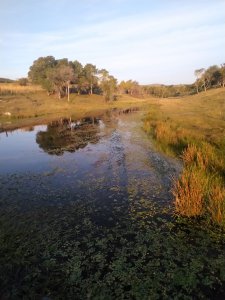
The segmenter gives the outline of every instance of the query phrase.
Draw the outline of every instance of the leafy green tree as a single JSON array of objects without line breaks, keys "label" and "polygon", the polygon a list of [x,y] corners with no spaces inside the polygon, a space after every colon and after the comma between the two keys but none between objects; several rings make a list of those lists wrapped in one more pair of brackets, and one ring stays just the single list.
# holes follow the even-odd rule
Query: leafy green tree
[{"label": "leafy green tree", "polygon": [[129,80],[127,81],[121,81],[118,87],[118,88],[121,94],[122,93],[128,94],[132,96],[141,96],[143,95],[143,91],[142,88],[137,81]]},{"label": "leafy green tree", "polygon": [[90,94],[93,94],[93,86],[96,85],[98,80],[96,75],[97,75],[98,70],[97,70],[96,66],[89,63],[85,65],[83,69],[83,73],[85,78],[89,85],[89,90]]},{"label": "leafy green tree", "polygon": [[215,86],[220,84],[221,80],[221,76],[220,69],[217,65],[212,65],[214,66],[211,66],[206,70],[204,75],[207,79],[208,83],[208,87],[210,87]]},{"label": "leafy green tree", "polygon": [[74,71],[71,66],[66,65],[63,64],[59,65],[54,68],[49,69],[47,73],[47,77],[49,81],[56,91],[59,99],[66,93],[69,101],[70,89],[70,82],[73,81],[75,76]]},{"label": "leafy green tree", "polygon": [[75,82],[77,89],[79,95],[82,90],[83,84],[85,80],[84,81],[83,67],[81,63],[79,61],[75,60],[72,64],[72,67],[74,71],[75,77]]},{"label": "leafy green tree", "polygon": [[48,78],[47,73],[57,65],[57,62],[53,56],[49,56],[45,57],[41,57],[34,61],[28,73],[28,77],[31,81],[31,82],[35,84],[39,84],[45,89],[49,91],[52,91],[52,85]]},{"label": "leafy green tree", "polygon": [[106,101],[113,100],[115,92],[117,88],[117,79],[115,78],[111,75],[109,75],[109,73],[107,70],[103,69],[98,72],[99,76],[100,87],[102,91]]}]

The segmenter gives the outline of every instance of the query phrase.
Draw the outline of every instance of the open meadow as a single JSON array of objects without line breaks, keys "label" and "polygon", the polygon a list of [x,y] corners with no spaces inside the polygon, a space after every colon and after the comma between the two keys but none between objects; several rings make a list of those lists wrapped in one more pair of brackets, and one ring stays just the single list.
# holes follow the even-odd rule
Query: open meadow
[{"label": "open meadow", "polygon": [[11,129],[29,125],[40,124],[63,117],[67,117],[80,118],[86,116],[89,114],[98,114],[108,109],[126,109],[132,107],[142,106],[147,104],[146,99],[140,99],[125,95],[118,96],[118,100],[114,101],[105,101],[104,97],[100,95],[79,95],[71,93],[69,103],[66,98],[58,99],[56,95],[48,95],[46,91],[35,85],[22,87],[15,84],[8,83],[6,84],[0,84],[0,131],[7,129]]}]

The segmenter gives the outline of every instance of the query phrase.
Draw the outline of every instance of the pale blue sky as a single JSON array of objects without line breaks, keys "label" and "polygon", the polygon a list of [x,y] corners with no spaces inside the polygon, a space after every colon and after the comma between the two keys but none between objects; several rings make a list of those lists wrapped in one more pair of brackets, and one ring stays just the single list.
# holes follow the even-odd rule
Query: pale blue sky
[{"label": "pale blue sky", "polygon": [[106,68],[109,72],[120,80],[134,79],[141,83],[163,83],[167,84],[180,83],[192,83],[194,79],[194,70],[202,67],[206,68],[211,65],[225,63],[225,0],[110,0],[9,0],[0,0],[0,77],[6,77],[14,79],[25,76],[34,60],[41,56],[53,55],[56,59],[66,57],[70,60],[79,60],[82,64],[93,63],[99,68]]}]

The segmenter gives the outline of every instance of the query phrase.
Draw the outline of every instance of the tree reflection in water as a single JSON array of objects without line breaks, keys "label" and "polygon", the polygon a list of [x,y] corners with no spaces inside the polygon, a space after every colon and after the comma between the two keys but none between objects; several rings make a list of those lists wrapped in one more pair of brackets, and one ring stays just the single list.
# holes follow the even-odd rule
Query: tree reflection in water
[{"label": "tree reflection in water", "polygon": [[51,122],[47,127],[47,131],[39,131],[36,136],[36,141],[40,148],[41,148],[47,153],[53,155],[63,155],[64,152],[74,152],[79,149],[85,147],[89,143],[97,143],[99,140],[99,120],[95,118],[85,118],[80,120],[74,121],[70,119],[59,119],[61,120]]}]

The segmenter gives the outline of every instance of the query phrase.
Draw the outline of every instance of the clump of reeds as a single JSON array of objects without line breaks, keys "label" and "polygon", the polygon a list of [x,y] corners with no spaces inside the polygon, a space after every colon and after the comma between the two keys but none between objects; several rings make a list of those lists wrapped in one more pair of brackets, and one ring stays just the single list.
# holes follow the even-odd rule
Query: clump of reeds
[{"label": "clump of reeds", "polygon": [[199,146],[193,144],[188,146],[182,153],[182,157],[184,164],[184,168],[180,178],[174,181],[174,185],[172,189],[172,192],[175,197],[175,208],[177,213],[187,217],[200,216],[204,215],[209,216],[212,221],[220,225],[225,225],[225,189],[221,179],[217,173],[217,169],[221,166],[221,160],[219,160],[217,155],[213,146],[205,142],[199,144]]},{"label": "clump of reeds", "polygon": [[199,216],[203,214],[205,210],[205,195],[207,190],[208,184],[208,179],[205,175],[203,171],[195,167],[190,168],[184,168],[184,169],[179,179],[174,181],[174,185],[172,191],[172,192],[175,197],[175,207],[177,213],[188,217]]},{"label": "clump of reeds", "polygon": [[212,221],[220,225],[225,226],[225,188],[219,184],[214,186],[213,186],[210,192],[209,199],[208,207],[208,211],[212,219]]}]

